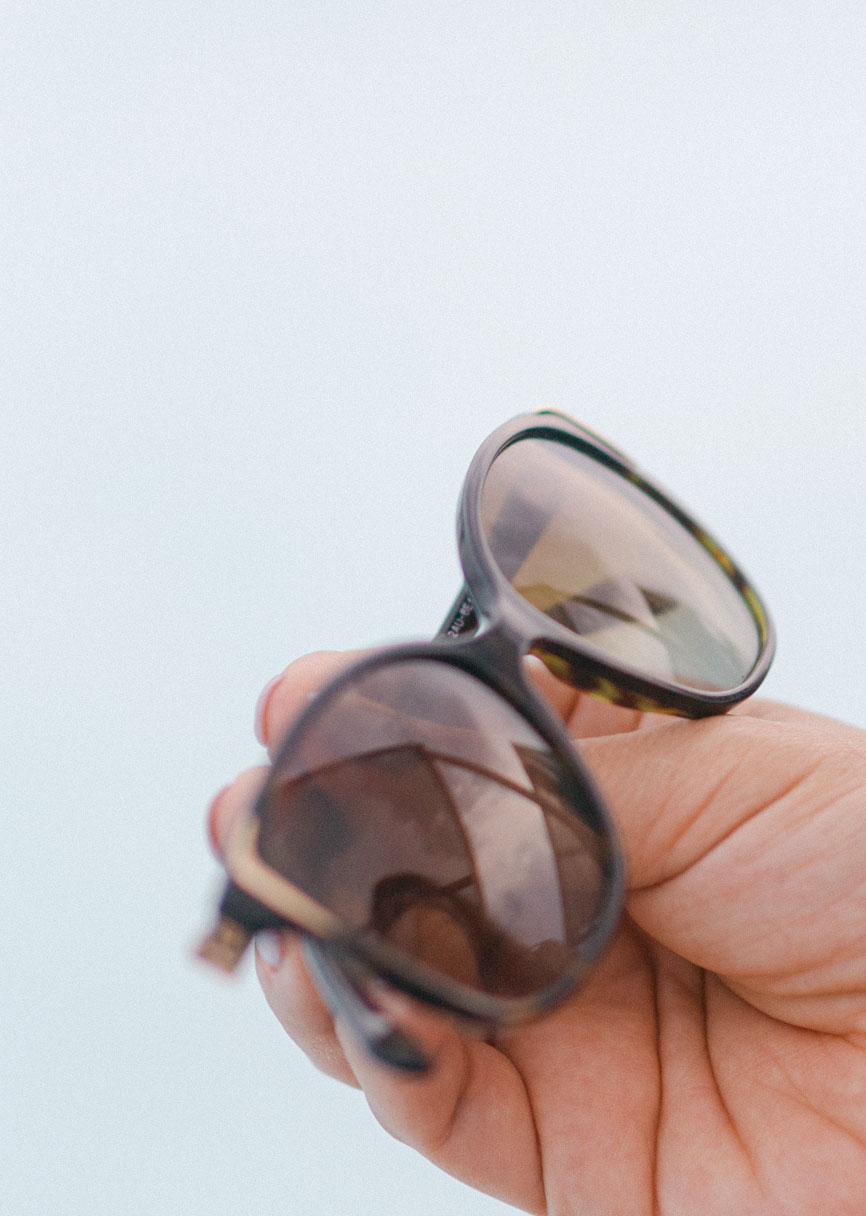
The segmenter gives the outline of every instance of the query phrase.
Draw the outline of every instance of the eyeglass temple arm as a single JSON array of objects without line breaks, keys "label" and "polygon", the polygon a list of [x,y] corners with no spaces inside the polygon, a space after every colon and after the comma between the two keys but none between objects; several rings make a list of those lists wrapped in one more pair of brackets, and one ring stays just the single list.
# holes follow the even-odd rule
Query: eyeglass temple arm
[{"label": "eyeglass temple arm", "polygon": [[373,1002],[364,988],[365,968],[342,957],[338,963],[321,940],[305,935],[302,942],[302,952],[309,971],[323,1000],[333,1014],[342,1018],[365,1047],[375,1058],[398,1070],[417,1075],[429,1071],[430,1059],[414,1041],[392,1024],[390,1020]]},{"label": "eyeglass temple arm", "polygon": [[[395,1068],[417,1074],[427,1071],[431,1062],[424,1052],[377,1008],[365,990],[364,982],[371,974],[360,960],[353,960],[342,950],[338,961],[319,939],[304,934],[302,945],[305,960],[321,997],[334,1015],[342,1017],[372,1055]],[[233,972],[256,933],[263,930],[287,928],[286,921],[230,881],[222,898],[216,924],[195,952],[198,957],[227,973]]]},{"label": "eyeglass temple arm", "polygon": [[226,973],[232,973],[237,967],[253,937],[257,932],[268,929],[279,929],[287,927],[285,919],[272,911],[229,879],[219,905],[216,923],[195,951],[197,957]]},{"label": "eyeglass temple arm", "polygon": [[479,623],[477,614],[466,585],[464,584],[435,637],[446,639],[456,639],[465,635],[474,633],[477,629]]}]

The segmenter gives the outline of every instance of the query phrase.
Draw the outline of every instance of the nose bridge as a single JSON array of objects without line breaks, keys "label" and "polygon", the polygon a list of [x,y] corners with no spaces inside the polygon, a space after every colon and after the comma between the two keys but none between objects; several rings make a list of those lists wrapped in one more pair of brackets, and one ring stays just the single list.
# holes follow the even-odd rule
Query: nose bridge
[{"label": "nose bridge", "polygon": [[525,648],[519,635],[501,620],[490,625],[469,641],[462,644],[475,663],[492,674],[503,689],[511,696],[522,696],[526,692],[521,673],[521,661]]}]

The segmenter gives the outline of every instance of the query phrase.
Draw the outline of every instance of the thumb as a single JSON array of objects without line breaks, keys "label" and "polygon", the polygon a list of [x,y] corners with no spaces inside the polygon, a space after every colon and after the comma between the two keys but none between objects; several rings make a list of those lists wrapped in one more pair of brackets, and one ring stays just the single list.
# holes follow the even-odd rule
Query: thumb
[{"label": "thumb", "polygon": [[665,728],[584,740],[580,747],[619,826],[629,872],[628,912],[642,929],[681,956],[726,978],[741,989],[781,992],[784,978],[790,989],[865,983],[861,928],[866,910],[866,838],[860,829],[866,769],[866,735],[822,720],[778,721],[731,715],[697,722],[675,721]]},{"label": "thumb", "polygon": [[580,749],[617,820],[629,866],[629,890],[636,891],[668,882],[682,874],[806,776],[817,760],[802,731],[786,729],[785,725],[737,716],[724,716],[696,721],[677,720],[655,730],[644,730],[581,740]]}]

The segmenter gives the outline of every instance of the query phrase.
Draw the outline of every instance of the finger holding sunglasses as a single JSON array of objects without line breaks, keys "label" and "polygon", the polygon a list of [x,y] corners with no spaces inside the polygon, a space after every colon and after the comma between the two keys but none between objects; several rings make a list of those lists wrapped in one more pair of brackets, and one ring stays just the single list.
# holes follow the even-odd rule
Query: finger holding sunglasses
[{"label": "finger holding sunglasses", "polygon": [[446,1020],[385,985],[374,986],[375,1001],[391,1023],[422,1049],[432,1063],[426,1071],[415,1075],[386,1066],[375,1058],[338,1016],[335,1030],[348,1062],[363,1089],[372,1113],[386,1131],[465,1183],[531,1213],[546,1212],[542,1163],[532,1103],[523,1074],[499,1048],[459,1031]]},{"label": "finger holding sunglasses", "polygon": [[[323,1073],[363,1090],[374,1114],[386,1129],[468,1183],[536,1212],[541,1210],[540,1166],[531,1109],[523,1080],[511,1061],[494,1047],[473,1036],[463,1034],[442,1016],[430,1013],[381,982],[370,984],[369,994],[390,1025],[425,1054],[429,1066],[423,1072],[399,1071],[377,1060],[349,1023],[338,1016],[335,1022],[311,976],[298,933],[266,931],[256,939],[256,968],[266,999],[287,1033]],[[218,795],[209,812],[209,830],[219,854],[225,852],[233,827],[260,786],[264,769],[251,769]],[[492,1162],[478,1152],[478,1142],[492,1138]]]},{"label": "finger holding sunglasses", "polygon": [[279,932],[269,931],[256,940],[255,959],[256,973],[269,1006],[287,1033],[322,1073],[359,1089],[359,1082],[347,1060],[335,1031],[333,1014],[327,1007],[317,986],[312,979],[304,953],[302,936],[289,931]]},{"label": "finger holding sunglasses", "polygon": [[[308,1017],[314,1017],[316,1038],[331,1027],[324,1008],[335,979],[339,987],[337,1006],[345,994],[357,1008],[359,998],[375,1009],[376,992],[388,989],[379,982],[366,983],[373,973],[364,967],[363,960],[312,945],[313,941],[286,927],[262,930],[255,937],[257,973],[278,1016],[293,1037],[305,1037]],[[478,948],[473,940],[490,935],[490,928],[478,914],[462,905],[458,891],[452,893],[422,878],[401,878],[380,883],[374,914],[375,929],[397,942],[404,937],[408,947],[426,937],[430,963],[445,958],[453,971],[468,982],[478,982],[475,959]],[[223,860],[233,832],[260,790],[269,770],[263,766],[248,770],[218,793],[209,807],[207,828],[216,856]],[[325,1044],[323,1071],[335,1072],[326,1065],[333,1055],[333,1042]],[[344,974],[339,979],[333,974],[338,967]],[[312,969],[315,985],[309,978]],[[329,955],[334,961],[326,966]]]},{"label": "finger holding sunglasses", "polygon": [[[256,970],[267,999],[284,1028],[321,1071],[354,1086],[358,1083],[343,1054],[334,1029],[333,1018],[339,1015],[352,1035],[363,1043],[365,1052],[405,1072],[418,1074],[431,1068],[434,1057],[395,1024],[381,1007],[377,993],[388,988],[371,981],[372,973],[359,958],[337,953],[326,943],[283,927],[257,932],[255,939]],[[208,813],[208,830],[216,855],[222,860],[228,850],[233,832],[260,790],[267,768],[250,769],[215,797]],[[393,892],[380,909],[393,933],[399,933],[399,921],[409,922],[410,937],[418,934],[419,894],[412,891]],[[433,953],[444,951],[453,963],[460,929],[451,917],[442,917],[443,896],[437,892],[432,910]],[[471,952],[464,946],[468,966]]]},{"label": "finger holding sunglasses", "polygon": [[[647,929],[673,949],[690,957],[688,942],[663,918],[669,893],[681,884],[677,871],[690,872],[701,855],[714,856],[719,842],[739,834],[752,815],[761,823],[760,808],[775,805],[787,786],[800,789],[816,762],[821,772],[830,772],[830,784],[843,782],[851,756],[863,759],[864,734],[856,728],[788,706],[754,698],[735,708],[729,715],[700,724],[645,715],[629,724],[616,707],[602,705],[583,750],[618,817],[633,887],[629,906]],[[729,976],[745,963],[735,942],[730,948],[737,957],[699,954],[695,959]],[[705,797],[701,815],[694,817],[694,793],[709,782],[727,789],[727,797]],[[311,656],[299,666],[310,674],[321,666],[341,666],[342,655]],[[696,892],[693,910],[723,898],[724,889],[712,884]],[[730,938],[728,920],[712,911],[708,923]],[[661,809],[653,809],[651,792],[668,788]],[[285,703],[290,703],[293,693],[290,668],[285,678]],[[657,723],[668,730],[663,740],[646,731]],[[688,930],[700,932],[700,919],[692,918]],[[820,857],[820,838],[815,839],[815,855]],[[825,927],[828,918],[820,916],[816,923]],[[541,677],[547,687],[553,677]],[[765,882],[762,891],[775,889]]]},{"label": "finger holding sunglasses", "polygon": [[[366,652],[358,650],[313,652],[297,658],[264,686],[253,714],[256,737],[273,757],[284,736],[316,693]],[[575,738],[621,733],[637,729],[664,726],[670,722],[665,717],[606,703],[576,689],[555,676],[540,659],[530,655],[525,660],[525,675],[568,726],[569,733]]]},{"label": "finger holding sunglasses", "polygon": [[[722,718],[588,739],[582,749],[618,820],[631,871],[630,913],[607,956],[575,1000],[492,1046],[473,1042],[404,997],[382,998],[382,1007],[433,1056],[435,1068],[427,1079],[404,1078],[374,1062],[345,1025],[336,1029],[343,1056],[384,1127],[463,1179],[530,1210],[539,1210],[537,1173],[525,1148],[530,1125],[544,1148],[548,1211],[577,1194],[600,1211],[628,1210],[650,1194],[653,1159],[671,1187],[688,1190],[690,1162],[706,1159],[720,1180],[716,1211],[774,1212],[781,1194],[791,1212],[863,1210],[866,1199],[866,1122],[862,1097],[866,1090],[866,962],[862,947],[864,851],[860,809],[866,796],[866,735],[855,728],[771,702],[755,701]],[[617,1195],[610,1196],[609,1146],[617,1143]],[[677,1209],[695,1210],[706,1180]],[[817,1163],[836,1160],[832,1179]],[[304,1012],[290,1031],[301,1038]],[[276,1009],[285,995],[271,989]]]},{"label": "finger holding sunglasses", "polygon": [[320,689],[358,658],[363,652],[356,650],[314,652],[298,657],[265,685],[260,694],[254,712],[254,729],[257,740],[273,755],[286,731]]},{"label": "finger holding sunglasses", "polygon": [[[311,978],[303,958],[300,935],[288,929],[270,929],[257,934],[255,946],[256,971],[269,1005],[286,1031],[320,1071],[357,1088],[358,1082],[335,1035],[333,1018]],[[233,783],[219,792],[210,805],[207,817],[208,835],[218,859],[224,857],[234,828],[258,793],[268,772],[265,766],[245,770]]]}]

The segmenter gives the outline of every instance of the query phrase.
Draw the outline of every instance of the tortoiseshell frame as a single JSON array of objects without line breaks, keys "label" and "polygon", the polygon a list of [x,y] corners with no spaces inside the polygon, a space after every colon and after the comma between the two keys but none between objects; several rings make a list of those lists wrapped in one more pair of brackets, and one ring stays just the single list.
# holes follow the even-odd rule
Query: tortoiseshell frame
[{"label": "tortoiseshell frame", "polygon": [[[432,643],[389,648],[355,664],[320,692],[289,731],[273,767],[294,748],[304,732],[359,675],[399,662],[422,659],[452,666],[473,675],[513,706],[547,743],[575,788],[575,802],[610,847],[604,860],[607,889],[603,908],[576,951],[571,968],[546,990],[523,997],[497,997],[449,979],[384,942],[348,928],[264,863],[255,847],[258,808],[267,797],[267,785],[247,818],[237,826],[225,858],[230,880],[220,906],[221,921],[202,949],[203,956],[230,971],[254,933],[263,928],[293,927],[313,936],[325,960],[345,973],[377,975],[421,1000],[491,1029],[506,1029],[535,1017],[570,993],[603,949],[619,919],[625,887],[624,866],[613,823],[561,722],[526,677],[523,659],[531,653],[573,686],[611,703],[636,709],[696,718],[724,711],[756,690],[770,666],[774,644],[772,626],[758,594],[723,549],[679,505],[640,474],[628,458],[603,439],[558,411],[546,409],[508,421],[484,442],[471,463],[462,492],[458,516],[458,546],[466,583]],[[656,501],[698,540],[736,586],[756,623],[760,646],[754,669],[739,687],[718,693],[691,689],[647,677],[624,665],[617,665],[593,645],[533,607],[512,588],[497,567],[484,538],[480,515],[481,492],[489,467],[506,446],[532,436],[570,444],[627,479]],[[317,977],[327,986],[327,966]]]}]

